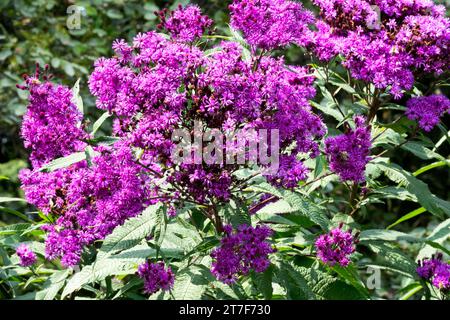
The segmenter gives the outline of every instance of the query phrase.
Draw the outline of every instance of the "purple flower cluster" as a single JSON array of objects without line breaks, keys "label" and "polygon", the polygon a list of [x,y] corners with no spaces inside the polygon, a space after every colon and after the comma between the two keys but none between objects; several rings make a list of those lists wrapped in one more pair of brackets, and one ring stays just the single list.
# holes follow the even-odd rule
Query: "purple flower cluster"
[{"label": "purple flower cluster", "polygon": [[163,28],[169,32],[173,39],[184,42],[192,42],[202,36],[206,30],[212,26],[213,21],[206,16],[202,15],[199,7],[195,5],[190,5],[183,8],[180,4],[178,10],[172,11],[169,17],[166,17],[167,9],[157,13],[161,20],[160,28]]},{"label": "purple flower cluster", "polygon": [[231,27],[242,31],[247,42],[255,48],[270,50],[286,46],[292,43],[303,45],[308,43],[310,36],[309,24],[314,22],[314,18],[312,13],[304,9],[301,3],[292,1],[282,0],[236,0],[230,5],[231,17]]},{"label": "purple flower cluster", "polygon": [[145,293],[152,295],[160,290],[168,291],[173,287],[174,281],[174,275],[170,267],[165,268],[164,262],[152,263],[148,261],[138,266],[137,275],[144,280],[144,289]]},{"label": "purple flower cluster", "polygon": [[328,157],[331,170],[340,176],[341,180],[345,181],[364,182],[365,180],[365,167],[370,159],[369,154],[370,153],[371,141],[370,128],[365,125],[364,117],[358,116],[355,119],[356,129],[349,129],[346,133],[334,137],[330,137],[325,140],[325,152]]},{"label": "purple flower cluster", "polygon": [[239,275],[247,275],[250,271],[263,272],[271,265],[267,255],[275,251],[266,239],[272,234],[272,230],[266,226],[256,226],[255,228],[245,225],[239,226],[234,232],[230,225],[224,227],[225,234],[221,241],[221,245],[211,253],[213,260],[211,271],[219,281],[229,284],[234,283]]},{"label": "purple flower cluster", "polygon": [[[46,214],[51,215],[55,222],[43,227],[47,232],[45,256],[49,259],[61,258],[62,264],[68,266],[77,265],[84,247],[104,238],[127,219],[137,215],[147,206],[158,201],[164,201],[170,206],[169,215],[175,215],[177,205],[187,201],[209,205],[229,200],[233,188],[241,183],[232,173],[246,165],[237,164],[175,163],[172,158],[172,150],[176,147],[171,134],[177,129],[187,129],[192,133],[195,122],[201,122],[204,128],[218,128],[230,133],[245,129],[279,129],[281,171],[270,173],[269,180],[274,184],[291,188],[306,177],[307,171],[297,154],[314,157],[319,153],[318,142],[327,132],[321,119],[310,110],[309,99],[314,98],[313,77],[307,68],[287,66],[282,58],[245,56],[241,44],[227,41],[221,43],[211,52],[206,52],[191,43],[211,22],[194,6],[180,8],[163,19],[163,26],[172,34],[169,38],[152,31],[138,34],[131,45],[120,39],[113,43],[115,57],[98,59],[89,80],[89,89],[96,98],[96,106],[115,115],[112,135],[119,140],[110,146],[92,146],[93,156],[67,167],[50,172],[38,170],[48,161],[78,151],[84,151],[89,135],[83,130],[82,117],[71,100],[71,90],[53,84],[46,80],[41,83],[37,78],[27,78],[27,85],[30,90],[30,106],[22,129],[26,145],[32,150],[33,170],[22,170],[20,177],[27,201]],[[293,4],[283,5],[278,1],[281,10],[299,9]],[[249,136],[249,140],[259,137]]]},{"label": "purple flower cluster", "polygon": [[27,201],[35,205],[46,214],[53,214],[56,223],[43,226],[44,230],[48,232],[46,240],[46,259],[62,258],[62,265],[71,266],[78,263],[83,247],[105,237],[117,226],[122,224],[126,219],[138,215],[151,201],[147,199],[152,198],[151,183],[142,171],[141,167],[134,162],[134,157],[129,147],[120,141],[111,147],[96,147],[97,156],[93,157],[91,166],[84,160],[69,167],[51,172],[42,172],[26,169],[21,172],[20,176]]},{"label": "purple flower cluster", "polygon": [[372,83],[379,89],[388,89],[395,98],[401,98],[403,90],[408,90],[412,88],[414,80],[414,75],[420,72],[439,74],[449,69],[450,20],[445,17],[445,10],[443,6],[438,6],[429,0],[419,0],[415,1],[405,0],[396,1],[392,0],[358,0],[354,1],[344,0],[313,0],[315,4],[319,6],[321,18],[316,24],[318,30],[311,38],[310,47],[320,59],[327,61],[339,54],[344,57],[344,64],[351,72],[354,78]]},{"label": "purple flower cluster", "polygon": [[[167,39],[153,31],[135,37],[132,46],[117,41],[115,47],[117,57],[98,60],[89,81],[90,90],[97,99],[97,106],[119,116],[114,125],[114,133],[144,152],[139,160],[145,165],[150,165],[172,184],[178,186],[194,201],[204,203],[214,199],[225,201],[229,200],[231,185],[236,182],[230,173],[237,166],[208,165],[193,163],[180,165],[176,171],[166,169],[176,167],[171,158],[171,152],[175,146],[170,134],[176,129],[185,128],[192,130],[195,121],[201,121],[206,128],[218,128],[228,132],[244,129],[279,129],[281,147],[286,148],[296,141],[296,148],[292,154],[300,152],[314,156],[318,154],[318,141],[325,133],[325,127],[319,117],[312,113],[308,100],[315,96],[315,91],[312,85],[314,79],[307,68],[297,67],[287,68],[283,60],[268,57],[244,59],[242,46],[234,42],[222,42],[214,51],[207,54],[195,46],[190,46],[173,38]],[[285,165],[271,180],[290,187],[306,176],[306,170],[298,160],[294,166]],[[187,15],[186,10],[198,10],[193,7],[179,9],[169,16],[177,18],[180,24]],[[281,163],[293,162],[291,156],[282,155]]]},{"label": "purple flower cluster", "polygon": [[426,258],[418,262],[419,266],[417,269],[417,272],[419,276],[429,281],[437,288],[443,291],[446,291],[450,289],[450,265],[444,261],[442,261],[442,254],[438,254],[435,258],[433,255],[431,259]]},{"label": "purple flower cluster", "polygon": [[407,102],[407,109],[406,114],[409,119],[418,121],[420,127],[425,131],[429,131],[435,127],[439,123],[440,119],[445,113],[450,111],[450,100],[446,96],[442,95],[433,95],[429,96],[416,97],[412,98]]},{"label": "purple flower cluster", "polygon": [[[21,133],[23,138],[25,147],[31,149],[30,160],[34,168],[39,167],[53,159],[64,156],[83,149],[86,145],[81,140],[88,137],[81,127],[82,114],[80,112],[72,101],[72,92],[69,88],[46,81],[40,82],[41,71],[37,65],[35,76],[25,76],[26,85],[19,87],[30,92],[28,109],[23,118]],[[47,79],[46,74],[43,79]]]},{"label": "purple flower cluster", "polygon": [[343,266],[348,266],[351,261],[350,259],[350,255],[355,252],[355,243],[357,243],[357,236],[353,236],[350,231],[346,231],[342,230],[342,225],[337,228],[333,229],[327,234],[322,235],[317,238],[315,245],[317,252],[317,257],[327,264],[332,266],[336,264]]},{"label": "purple flower cluster", "polygon": [[17,247],[16,252],[20,260],[20,265],[24,267],[27,267],[32,265],[36,262],[37,258],[35,253],[30,249],[28,245],[24,244],[22,244]]}]

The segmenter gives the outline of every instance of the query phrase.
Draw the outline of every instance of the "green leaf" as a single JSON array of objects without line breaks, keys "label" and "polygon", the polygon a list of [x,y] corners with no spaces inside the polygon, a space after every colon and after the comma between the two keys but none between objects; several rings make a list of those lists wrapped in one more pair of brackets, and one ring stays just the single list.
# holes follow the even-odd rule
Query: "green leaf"
[{"label": "green leaf", "polygon": [[110,235],[106,237],[98,254],[99,258],[104,258],[105,256],[110,255],[119,251],[131,248],[139,243],[144,239],[150,235],[157,225],[158,214],[163,208],[162,204],[158,204],[147,207],[140,215],[129,219],[122,225],[117,227]]},{"label": "green leaf", "polygon": [[155,256],[156,250],[145,245],[123,251],[116,255],[97,257],[97,260],[93,264],[82,267],[84,268],[79,272],[74,274],[68,281],[60,298],[63,299],[68,295],[80,289],[84,286],[91,283],[102,281],[107,277],[113,275],[125,275],[134,274],[137,269],[137,265],[143,263],[150,256]]},{"label": "green leaf", "polygon": [[26,202],[26,200],[22,198],[5,197],[0,197],[0,203],[7,202]]},{"label": "green leaf", "polygon": [[223,206],[220,212],[233,227],[236,228],[241,225],[251,225],[251,219],[246,206],[242,202],[242,201],[236,198],[237,199],[231,199],[228,203]]},{"label": "green leaf", "polygon": [[445,158],[435,152],[416,142],[408,142],[401,146],[401,148],[410,152],[417,156],[419,158],[423,160],[437,159],[438,160],[445,160]]},{"label": "green leaf", "polygon": [[34,223],[34,221],[29,218],[24,214],[16,210],[5,207],[0,206],[0,212],[4,212],[10,214],[11,214],[27,222]]},{"label": "green leaf", "polygon": [[78,79],[72,88],[72,94],[73,96],[72,101],[80,112],[82,113],[80,114],[84,114],[84,110],[83,103],[82,99],[80,95],[80,89],[79,82],[80,84],[80,79]]},{"label": "green leaf", "polygon": [[393,164],[381,163],[380,161],[376,166],[385,173],[386,177],[404,187],[417,197],[419,203],[428,211],[440,218],[447,216],[450,216],[450,203],[435,196],[429,189],[427,184],[413,176],[412,174],[404,170],[397,165]]},{"label": "green leaf", "polygon": [[92,134],[93,137],[95,134],[104,122],[104,121],[108,119],[111,115],[109,112],[104,112],[101,117],[97,119],[93,125]]},{"label": "green leaf", "polygon": [[402,295],[399,299],[400,300],[407,300],[412,297],[412,296],[418,292],[420,292],[423,288],[423,286],[419,283],[414,283],[410,285],[409,288],[406,293]]},{"label": "green leaf", "polygon": [[374,263],[363,263],[363,265],[368,266],[378,267],[378,268],[402,274],[409,277],[414,278],[417,276],[416,271],[417,266],[415,262],[398,249],[386,243],[387,244],[381,243],[374,244],[376,243],[371,243],[367,246],[375,253],[378,260]]},{"label": "green leaf", "polygon": [[[445,241],[449,240],[450,234],[450,219],[447,219],[434,228],[433,232],[424,240],[427,241],[432,241],[432,242],[440,245],[444,245]],[[428,242],[419,252],[417,259],[418,260],[431,257],[431,255],[435,253],[435,248]]]},{"label": "green leaf", "polygon": [[53,300],[64,285],[66,281],[66,278],[70,275],[71,271],[70,269],[61,270],[56,272],[51,276],[48,279],[44,285],[44,289],[40,290],[41,291],[36,292],[35,300]]},{"label": "green leaf", "polygon": [[350,266],[344,267],[339,266],[341,265],[336,265],[331,268],[343,279],[354,288],[358,290],[360,298],[366,298],[366,299],[370,297],[370,295],[364,284],[360,278],[356,269],[353,264],[348,265]]},{"label": "green leaf", "polygon": [[243,191],[250,191],[257,192],[268,193],[286,201],[291,207],[293,212],[300,214],[306,217],[318,225],[324,230],[328,230],[330,223],[329,219],[325,216],[324,210],[308,198],[301,194],[293,191],[287,190],[277,189],[266,183],[264,183],[259,185],[250,187]]},{"label": "green leaf", "polygon": [[356,92],[354,88],[348,84],[344,82],[340,79],[336,77],[335,76],[333,81],[333,79],[330,79],[330,83],[336,86],[353,95],[354,94],[356,94]]},{"label": "green leaf", "polygon": [[7,236],[16,234],[20,234],[27,230],[30,226],[30,224],[28,223],[19,223],[17,224],[13,224],[0,227],[0,236]]},{"label": "green leaf", "polygon": [[302,300],[316,299],[316,295],[308,285],[308,280],[305,278],[304,273],[299,272],[300,267],[294,266],[293,264],[283,261],[279,261],[276,265],[275,274],[279,282],[286,290],[287,299]]},{"label": "green leaf", "polygon": [[273,265],[270,265],[264,272],[260,273],[253,273],[252,275],[252,279],[255,285],[259,292],[263,295],[264,299],[269,300],[272,298],[273,291],[272,282],[273,277],[274,267]]},{"label": "green leaf", "polygon": [[400,232],[392,230],[372,229],[362,231],[359,238],[361,242],[370,241],[380,241],[378,240],[387,241],[400,241],[419,242],[423,242],[423,240],[419,238]]},{"label": "green leaf", "polygon": [[387,229],[390,229],[395,226],[403,222],[413,218],[427,211],[426,210],[424,207],[423,207],[421,207],[417,209],[412,211],[409,213],[403,216],[392,224],[387,227]]},{"label": "green leaf", "polygon": [[51,172],[59,169],[68,167],[73,164],[77,163],[86,159],[86,155],[84,151],[82,152],[77,152],[67,156],[53,160],[49,163],[43,166],[39,169],[39,171],[46,172]]},{"label": "green leaf", "polygon": [[373,190],[371,195],[370,196],[371,198],[373,194],[377,198],[379,194],[383,195],[384,198],[389,199],[398,199],[404,201],[409,201],[418,202],[417,197],[413,194],[404,188],[399,187],[395,187],[389,186],[391,187],[385,187]]},{"label": "green leaf", "polygon": [[69,77],[73,77],[75,75],[75,71],[72,63],[71,63],[67,61],[62,61],[61,59],[62,66],[64,70],[64,71]]},{"label": "green leaf", "polygon": [[377,146],[386,145],[391,145],[396,146],[404,142],[405,140],[402,136],[402,135],[395,131],[389,128],[385,128],[375,127],[373,130],[372,135],[374,138],[374,140],[372,144],[373,147]]},{"label": "green leaf", "polygon": [[189,267],[180,271],[176,275],[172,292],[175,300],[200,300],[202,297],[210,282],[210,280],[205,278],[202,273],[200,273],[198,268],[193,267]]},{"label": "green leaf", "polygon": [[115,20],[119,19],[123,19],[124,17],[121,11],[117,10],[118,9],[111,8],[106,11],[106,15],[110,18]]},{"label": "green leaf", "polygon": [[319,110],[325,114],[330,116],[340,122],[344,120],[344,118],[339,111],[331,107],[335,106],[335,102],[328,102],[327,104],[327,100],[323,99],[325,100],[320,104],[314,101],[309,101],[311,105]]},{"label": "green leaf", "polygon": [[435,162],[431,164],[430,164],[419,169],[412,174],[415,176],[417,176],[432,169],[443,166],[449,166],[450,168],[450,160],[444,160],[442,161]]}]

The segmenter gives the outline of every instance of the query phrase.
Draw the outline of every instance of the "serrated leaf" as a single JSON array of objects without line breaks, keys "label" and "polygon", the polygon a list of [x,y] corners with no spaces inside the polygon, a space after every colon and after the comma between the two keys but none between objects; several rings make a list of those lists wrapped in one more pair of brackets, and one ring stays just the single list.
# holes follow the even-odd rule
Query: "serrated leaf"
[{"label": "serrated leaf", "polygon": [[251,225],[251,219],[248,210],[244,204],[238,199],[231,199],[228,203],[223,206],[221,212],[229,223],[235,228],[241,225]]},{"label": "serrated leaf", "polygon": [[363,264],[366,266],[372,266],[402,274],[412,278],[416,277],[416,268],[417,266],[415,262],[401,251],[393,246],[381,243],[370,243],[368,246],[376,255],[379,262]]},{"label": "serrated leaf", "polygon": [[373,140],[372,145],[373,147],[383,145],[391,145],[395,146],[399,145],[405,141],[401,134],[389,128],[374,128],[372,135],[374,138],[374,142]]},{"label": "serrated leaf", "polygon": [[252,275],[252,279],[255,285],[259,292],[263,295],[264,299],[269,300],[272,298],[273,291],[272,282],[274,270],[274,266],[270,265],[264,272],[260,273],[253,273]]},{"label": "serrated leaf", "polygon": [[353,264],[348,265],[350,266],[344,267],[337,265],[333,266],[332,269],[343,279],[347,282],[354,288],[358,290],[359,294],[362,298],[366,298],[366,299],[370,297],[370,295],[364,284],[360,278],[358,274],[358,272],[355,268]]},{"label": "serrated leaf", "polygon": [[445,160],[445,158],[437,153],[416,142],[407,142],[401,146],[401,148],[410,152],[419,158],[423,160],[437,159],[438,160]]},{"label": "serrated leaf", "polygon": [[279,282],[286,290],[287,299],[302,300],[316,299],[316,296],[310,287],[309,288],[308,282],[304,275],[300,273],[296,267],[290,263],[283,261],[278,261],[276,267],[275,274]]},{"label": "serrated leaf", "polygon": [[386,177],[404,187],[417,197],[419,203],[428,211],[440,218],[447,216],[450,216],[450,203],[435,196],[429,189],[427,184],[413,176],[412,174],[393,164],[382,163],[378,163],[377,167],[385,173]]},{"label": "serrated leaf", "polygon": [[320,207],[305,196],[299,193],[293,191],[287,190],[278,189],[266,183],[258,185],[245,189],[249,191],[268,193],[286,201],[292,208],[293,212],[298,213],[306,217],[318,225],[324,230],[328,230],[330,223],[324,212]]},{"label": "serrated leaf", "polygon": [[398,199],[404,201],[409,201],[416,202],[418,201],[416,196],[404,188],[399,187],[395,187],[389,186],[391,187],[385,187],[377,189],[372,191],[372,193],[376,196],[380,194],[383,195],[383,198],[392,199]]},{"label": "serrated leaf", "polygon": [[324,102],[320,104],[316,102],[311,100],[310,103],[311,105],[319,110],[325,114],[330,116],[337,120],[339,122],[344,120],[344,118],[339,111],[331,107],[335,105],[334,103],[325,103],[328,101],[324,99]]},{"label": "serrated leaf", "polygon": [[137,269],[137,265],[145,261],[145,257],[139,258],[134,256],[121,258],[114,256],[115,257],[106,258],[96,261],[91,265],[86,266],[79,272],[74,274],[69,280],[64,288],[61,298],[63,299],[68,295],[80,289],[84,286],[88,284],[103,280],[107,277],[113,275],[123,275],[134,274]]},{"label": "serrated leaf", "polygon": [[31,226],[29,223],[20,223],[16,224],[13,224],[1,227],[0,228],[0,236],[7,236],[17,234],[21,234]]},{"label": "serrated leaf", "polygon": [[175,300],[200,300],[211,281],[211,279],[206,278],[200,271],[200,269],[194,266],[191,266],[180,271],[176,274],[174,284],[172,291]]},{"label": "serrated leaf", "polygon": [[56,272],[51,276],[48,279],[44,285],[44,289],[36,292],[35,300],[53,300],[64,285],[67,277],[70,275],[71,269],[61,270]]},{"label": "serrated leaf", "polygon": [[145,238],[151,235],[152,232],[157,225],[158,214],[160,210],[164,210],[162,204],[157,204],[148,207],[139,215],[133,218],[128,219],[123,225],[117,227],[110,235],[106,237],[98,254],[99,258],[103,258],[119,251],[131,248],[139,243]]}]

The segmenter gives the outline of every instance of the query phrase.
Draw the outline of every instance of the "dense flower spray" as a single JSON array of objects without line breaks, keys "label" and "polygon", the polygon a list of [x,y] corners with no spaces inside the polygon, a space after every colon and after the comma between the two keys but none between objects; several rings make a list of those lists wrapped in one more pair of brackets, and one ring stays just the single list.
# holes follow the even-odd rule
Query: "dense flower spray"
[{"label": "dense flower spray", "polygon": [[[118,58],[101,59],[96,62],[96,67],[89,81],[90,90],[97,98],[98,108],[106,109],[119,116],[115,126],[115,133],[133,146],[143,150],[140,160],[143,165],[164,164],[154,168],[172,184],[178,186],[196,202],[206,203],[213,199],[228,201],[230,186],[236,182],[231,173],[237,166],[210,165],[206,166],[195,163],[184,163],[175,171],[162,169],[175,167],[170,155],[175,145],[170,136],[174,130],[181,128],[192,130],[195,121],[202,121],[204,128],[218,128],[232,133],[240,129],[280,129],[280,147],[286,148],[296,142],[294,153],[303,152],[315,156],[318,152],[317,139],[324,135],[325,128],[320,118],[312,113],[308,101],[315,93],[312,85],[313,79],[307,68],[293,67],[287,69],[283,60],[266,56],[244,59],[242,46],[234,42],[222,42],[214,52],[207,55],[197,47],[188,46],[177,37],[166,39],[153,31],[136,36],[133,43],[133,53],[125,58],[123,52],[128,52],[124,44],[117,52]],[[272,181],[281,185],[295,186],[299,181],[306,178],[306,171],[302,162],[287,154],[281,156],[280,163],[288,162],[295,164],[273,174]],[[178,11],[189,9],[179,9],[170,17],[177,17],[180,24],[185,14]]]},{"label": "dense flower spray", "polygon": [[174,275],[170,267],[165,268],[165,264],[163,262],[159,262],[153,263],[148,261],[138,266],[137,275],[144,280],[144,289],[145,293],[152,295],[160,290],[166,291],[170,290],[173,286],[174,282]]},{"label": "dense flower spray", "polygon": [[174,39],[185,42],[191,42],[201,37],[207,29],[211,27],[214,22],[206,16],[202,15],[200,8],[195,5],[190,5],[184,8],[180,4],[178,10],[171,12],[169,17],[165,17],[168,13],[167,9],[157,13],[161,20],[161,24],[157,27],[166,29]]},{"label": "dense flower spray", "polygon": [[406,114],[410,120],[417,120],[420,127],[425,131],[429,131],[435,127],[439,122],[441,116],[450,111],[450,100],[443,95],[430,95],[432,96],[415,97],[410,99],[407,103],[407,109]]},{"label": "dense flower spray", "polygon": [[313,14],[309,11],[304,9],[301,3],[292,1],[280,0],[239,0],[234,2],[230,5],[231,17],[231,24],[234,28],[242,31],[247,42],[255,48],[269,50],[286,46],[293,43],[304,45],[308,43],[310,36],[310,31],[307,24],[314,22]]},{"label": "dense flower spray", "polygon": [[48,65],[44,68],[44,75],[38,64],[34,76],[25,75],[25,86],[19,86],[21,89],[30,91],[28,108],[23,118],[21,132],[24,142],[25,147],[31,149],[30,160],[33,166],[37,168],[50,161],[56,158],[68,155],[74,152],[84,149],[85,145],[82,141],[87,135],[80,126],[82,118],[82,115],[73,102],[72,91],[67,87],[60,85],[55,85],[47,80],[49,75],[47,75]]},{"label": "dense flower spray", "polygon": [[35,253],[30,249],[28,245],[24,244],[20,244],[16,250],[16,253],[20,260],[20,265],[24,267],[27,267],[32,265],[36,262],[37,258]]},{"label": "dense flower spray", "polygon": [[358,115],[355,119],[356,129],[349,129],[346,133],[334,137],[330,137],[325,140],[325,152],[329,159],[331,170],[340,176],[341,180],[345,181],[349,180],[359,183],[365,181],[365,169],[366,165],[370,159],[369,155],[370,151],[371,142],[370,127],[365,125],[365,119]]},{"label": "dense flower spray", "polygon": [[438,254],[437,256],[432,256],[431,259],[426,258],[418,262],[419,266],[417,269],[417,272],[419,276],[429,281],[437,288],[443,291],[448,291],[450,288],[450,265],[444,261],[442,261],[442,254]]},{"label": "dense flower spray", "polygon": [[225,233],[221,241],[221,245],[211,253],[213,260],[211,271],[215,275],[217,279],[227,284],[234,283],[239,275],[247,275],[250,271],[261,272],[266,270],[270,264],[268,254],[273,253],[274,249],[266,239],[272,234],[272,230],[266,226],[257,226],[254,228],[250,226],[244,225],[239,226],[234,232],[230,225],[225,226]]},{"label": "dense flower spray", "polygon": [[344,59],[344,64],[351,72],[352,76],[357,79],[372,83],[379,89],[389,91],[394,97],[399,98],[403,95],[402,90],[408,90],[412,88],[414,81],[414,75],[421,72],[439,74],[449,69],[450,20],[445,17],[445,8],[434,4],[432,0],[420,0],[416,1],[404,0],[359,0],[355,1],[341,0],[314,0],[315,5],[319,6],[321,18],[317,23],[317,32],[313,35],[310,46],[320,59],[327,61],[340,54]]},{"label": "dense flower spray", "polygon": [[355,243],[357,243],[357,235],[352,235],[351,231],[346,231],[342,230],[342,224],[337,228],[333,229],[327,234],[322,235],[316,240],[315,245],[317,251],[317,255],[323,262],[332,266],[336,264],[343,266],[348,266],[351,261],[350,259],[350,255],[355,252]]},{"label": "dense flower spray", "polygon": [[152,198],[151,183],[141,169],[134,161],[133,155],[129,147],[119,141],[114,146],[96,148],[97,154],[92,158],[90,167],[86,161],[79,162],[69,167],[51,172],[41,172],[37,170],[23,170],[20,177],[27,197],[27,201],[36,205],[46,214],[52,214],[56,220],[54,224],[45,225],[43,229],[48,232],[46,240],[46,255],[48,259],[62,258],[63,265],[70,266],[77,264],[84,246],[103,238],[107,235],[117,226],[123,223],[127,218],[135,216],[144,210],[145,206],[154,202],[148,199]]},{"label": "dense flower spray", "polygon": [[[321,119],[311,111],[309,100],[316,94],[313,86],[314,78],[306,67],[287,66],[282,58],[274,58],[268,55],[245,55],[243,46],[235,42],[225,41],[215,46],[212,52],[203,51],[204,45],[193,45],[208,40],[200,38],[212,22],[194,5],[159,14],[162,28],[170,32],[170,38],[153,31],[138,34],[130,45],[120,38],[113,43],[115,57],[98,59],[89,80],[89,89],[96,98],[96,106],[114,115],[113,138],[118,141],[109,145],[93,144],[90,136],[86,131],[79,112],[71,101],[71,90],[45,80],[27,79],[27,87],[30,91],[30,107],[22,129],[26,144],[32,151],[33,169],[22,171],[20,176],[27,200],[45,213],[53,217],[55,222],[44,226],[47,232],[46,257],[50,259],[61,258],[63,265],[70,266],[77,264],[85,246],[105,237],[128,218],[135,216],[150,204],[161,201],[169,205],[169,212],[173,217],[177,205],[190,202],[209,206],[229,200],[232,189],[242,183],[233,173],[248,164],[207,164],[203,162],[174,163],[172,152],[176,146],[171,134],[177,129],[186,129],[191,133],[197,121],[202,124],[201,130],[217,128],[231,134],[240,130],[275,129],[279,131],[280,157],[280,170],[266,174],[271,184],[292,188],[307,177],[308,171],[302,160],[319,155],[318,142],[327,131]],[[49,172],[41,170],[43,164],[62,156],[85,149],[90,144],[89,158],[67,167]],[[275,1],[288,16],[288,8],[298,9],[295,4]],[[221,232],[221,221],[212,213],[215,226]],[[258,137],[249,135],[249,141]],[[42,154],[40,146],[47,150]]]}]

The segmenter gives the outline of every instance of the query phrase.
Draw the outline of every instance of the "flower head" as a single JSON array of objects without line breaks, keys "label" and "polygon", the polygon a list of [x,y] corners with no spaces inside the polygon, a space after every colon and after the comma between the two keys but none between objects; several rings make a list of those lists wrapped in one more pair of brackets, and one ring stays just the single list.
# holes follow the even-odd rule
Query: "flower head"
[{"label": "flower head", "polygon": [[27,267],[32,265],[36,262],[37,258],[35,253],[30,249],[28,245],[24,244],[22,244],[16,249],[16,253],[20,259],[20,265],[24,267]]},{"label": "flower head", "polygon": [[73,102],[73,96],[72,92],[68,87],[54,84],[48,80],[48,76],[45,74],[41,80],[41,71],[37,65],[35,76],[26,76],[26,86],[20,86],[21,88],[30,92],[28,110],[23,117],[21,132],[24,142],[25,147],[31,149],[30,159],[34,168],[38,168],[56,158],[66,156],[74,152],[82,150],[86,145],[82,140],[88,137],[81,127],[82,115]]},{"label": "flower head", "polygon": [[249,44],[256,47],[269,50],[295,43],[302,45],[306,44],[309,33],[308,24],[314,21],[312,13],[304,9],[301,3],[292,1],[282,0],[234,0],[230,6],[232,27],[242,31]]},{"label": "flower head", "polygon": [[184,7],[180,5],[177,10],[170,13],[167,18],[165,9],[158,14],[161,20],[160,27],[166,29],[175,40],[185,42],[191,42],[202,36],[206,30],[212,26],[213,21],[206,16],[202,14],[200,8],[195,5],[191,5]]},{"label": "flower head", "polygon": [[432,95],[430,96],[415,97],[408,100],[406,114],[409,119],[418,121],[420,127],[425,131],[429,131],[435,127],[439,123],[440,119],[445,113],[450,111],[450,100],[446,96],[442,95]]},{"label": "flower head", "polygon": [[164,262],[160,262],[152,263],[148,261],[140,265],[139,265],[137,273],[144,281],[144,289],[147,294],[153,294],[161,290],[168,291],[173,287],[174,281],[174,275],[170,267],[165,268]]},{"label": "flower head", "polygon": [[418,267],[416,271],[420,277],[425,279],[429,281],[437,288],[443,291],[446,291],[450,289],[450,264],[449,264],[442,260],[442,254],[438,254],[437,256],[432,256],[431,259],[425,258],[418,262]]},{"label": "flower head", "polygon": [[225,226],[225,234],[221,241],[221,246],[215,249],[211,254],[213,261],[211,271],[217,279],[227,284],[234,283],[239,275],[247,275],[250,271],[261,272],[265,271],[270,264],[268,254],[273,253],[274,250],[266,239],[272,234],[272,230],[265,226],[258,226],[254,228],[246,225],[241,225],[234,232],[231,226]]},{"label": "flower head", "polygon": [[343,266],[347,266],[350,262],[350,255],[355,252],[355,243],[357,242],[356,237],[351,234],[351,232],[346,231],[342,230],[342,225],[338,228],[333,229],[327,234],[322,235],[315,241],[315,246],[317,251],[317,255],[323,262],[332,266],[336,264]]},{"label": "flower head", "polygon": [[313,2],[319,7],[321,19],[316,22],[317,31],[312,34],[309,48],[322,60],[328,61],[339,54],[344,58],[344,66],[348,68],[354,78],[372,83],[378,88],[389,92],[396,98],[400,98],[405,90],[410,90],[414,83],[414,76],[420,72],[441,74],[450,68],[449,47],[450,41],[450,20],[445,15],[445,9],[429,0],[412,1],[408,0],[351,0],[314,0]]},{"label": "flower head", "polygon": [[329,159],[331,170],[340,176],[341,180],[345,181],[348,180],[356,182],[365,182],[365,167],[370,159],[369,155],[371,143],[370,128],[364,124],[364,118],[360,117],[355,117],[356,128],[350,130],[346,133],[334,137],[330,137],[325,140],[325,152]]}]

